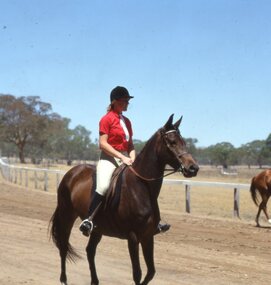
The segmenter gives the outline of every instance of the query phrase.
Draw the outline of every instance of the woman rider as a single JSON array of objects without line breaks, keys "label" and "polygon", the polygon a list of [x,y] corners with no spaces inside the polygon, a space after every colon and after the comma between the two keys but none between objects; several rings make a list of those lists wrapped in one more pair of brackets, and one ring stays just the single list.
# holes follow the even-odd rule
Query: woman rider
[{"label": "woman rider", "polygon": [[[96,178],[97,182],[96,191],[94,192],[94,196],[91,202],[88,214],[89,218],[82,221],[80,228],[84,235],[89,236],[93,228],[93,223],[90,217],[95,215],[99,207],[103,201],[110,184],[111,177],[115,169],[121,164],[132,165],[136,155],[132,139],[132,134],[133,136],[131,121],[121,114],[128,109],[129,99],[133,98],[125,87],[117,86],[111,91],[110,98],[110,104],[105,115],[101,119],[99,123],[99,146],[101,150],[100,160],[97,165],[97,176]],[[169,229],[170,225],[166,224],[159,224],[158,227],[160,232],[164,232]]]}]

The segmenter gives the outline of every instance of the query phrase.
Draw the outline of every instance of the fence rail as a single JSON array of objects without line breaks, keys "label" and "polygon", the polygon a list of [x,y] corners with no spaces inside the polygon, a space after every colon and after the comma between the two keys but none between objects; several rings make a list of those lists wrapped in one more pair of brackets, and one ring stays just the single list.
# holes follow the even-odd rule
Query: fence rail
[{"label": "fence rail", "polygon": [[[20,185],[21,185],[27,188],[31,188],[43,190],[48,191],[50,182],[51,189],[52,188],[58,189],[57,188],[65,172],[60,170],[52,170],[43,168],[37,168],[21,167],[8,164],[6,158],[0,158],[0,169],[3,177],[6,181]],[[187,213],[191,213],[191,203],[190,194],[192,186],[207,187],[218,187],[225,188],[233,190],[233,213],[234,217],[240,217],[239,208],[240,210],[240,190],[249,190],[250,184],[232,183],[213,182],[201,181],[181,180],[169,179],[164,179],[163,184],[178,185],[183,185],[185,190],[185,209]],[[30,187],[30,180],[33,184],[33,187]]]},{"label": "fence rail", "polygon": [[191,188],[192,186],[211,187],[218,187],[230,189],[233,189],[233,213],[234,217],[236,217],[240,218],[240,191],[241,189],[245,190],[249,190],[250,184],[233,183],[213,182],[199,181],[183,180],[165,179],[163,183],[165,184],[178,185],[183,185],[185,186],[186,208],[186,212],[189,213],[191,212],[191,205],[190,194]]},{"label": "fence rail", "polygon": [[[49,187],[49,182],[53,188],[57,189],[61,179],[66,172],[59,170],[53,170],[42,168],[34,168],[26,167],[11,165],[7,163],[7,159],[3,158],[0,158],[0,167],[3,178],[7,181],[16,184],[23,186],[27,188],[42,189],[40,190],[48,191]],[[31,188],[30,183],[34,184]]]}]

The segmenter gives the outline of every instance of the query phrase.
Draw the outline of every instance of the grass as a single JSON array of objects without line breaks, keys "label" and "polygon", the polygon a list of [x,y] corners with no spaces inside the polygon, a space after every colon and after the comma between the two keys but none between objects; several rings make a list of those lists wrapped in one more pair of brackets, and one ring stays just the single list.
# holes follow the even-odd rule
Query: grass
[{"label": "grass", "polygon": [[[214,187],[192,186],[190,195],[191,205],[191,214],[206,216],[211,216],[225,218],[233,218],[234,200],[234,189],[229,189],[220,187],[216,188]],[[262,171],[262,169],[255,168],[249,169],[247,167],[239,168],[237,171],[237,175],[231,176],[222,175],[218,169],[214,167],[203,166],[200,170],[198,176],[191,179],[197,181],[223,182],[226,183],[235,183],[250,184],[252,177]],[[163,185],[159,200],[161,211],[174,213],[174,211],[181,212],[185,212],[185,190],[184,186],[170,185]],[[246,190],[240,190],[240,203],[239,207],[241,219],[251,221],[255,219],[257,208],[253,202],[250,195],[250,191]],[[179,174],[170,178],[177,179],[183,179],[183,177]]]}]

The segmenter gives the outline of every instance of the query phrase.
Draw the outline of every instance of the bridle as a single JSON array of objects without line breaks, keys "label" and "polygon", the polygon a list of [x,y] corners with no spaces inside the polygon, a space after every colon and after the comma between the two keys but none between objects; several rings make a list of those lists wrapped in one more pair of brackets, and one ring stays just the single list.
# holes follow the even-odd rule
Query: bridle
[{"label": "bridle", "polygon": [[[173,133],[174,132],[180,135],[179,131],[175,129],[173,130],[171,130],[164,133],[162,133],[162,136],[167,147],[176,158],[180,158],[186,154],[188,154],[188,152],[186,151],[184,151],[181,153],[180,154],[175,151],[174,147],[172,147],[168,141],[167,136],[169,133]],[[180,168],[180,172],[182,172],[183,174],[184,168],[182,163],[180,160],[180,165],[179,169],[176,170],[175,172],[177,172]]]},{"label": "bridle", "polygon": [[[154,181],[159,180],[163,178],[179,171],[183,173],[184,169],[182,162],[180,160],[180,167],[177,169],[175,169],[169,173],[168,173],[157,178],[147,178],[141,175],[134,169],[132,165],[130,165],[128,166],[131,171],[138,177],[145,181]],[[187,151],[181,152],[183,153],[178,154],[168,141],[167,136],[170,132],[171,133],[175,132],[179,134],[179,132],[178,131],[174,129],[175,130],[170,130],[166,132],[161,131],[161,135],[167,147],[170,151],[176,158],[180,158],[184,155],[188,153]]]}]

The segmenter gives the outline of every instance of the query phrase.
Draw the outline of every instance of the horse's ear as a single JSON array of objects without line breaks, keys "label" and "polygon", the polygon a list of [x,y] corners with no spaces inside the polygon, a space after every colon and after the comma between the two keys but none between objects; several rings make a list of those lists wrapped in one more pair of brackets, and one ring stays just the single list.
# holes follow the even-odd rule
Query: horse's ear
[{"label": "horse's ear", "polygon": [[182,121],[183,116],[181,116],[181,118],[176,122],[174,124],[175,129],[178,129]]},{"label": "horse's ear", "polygon": [[169,118],[165,125],[164,126],[165,131],[166,130],[170,129],[171,125],[172,127],[173,118],[174,114],[172,114]]}]

